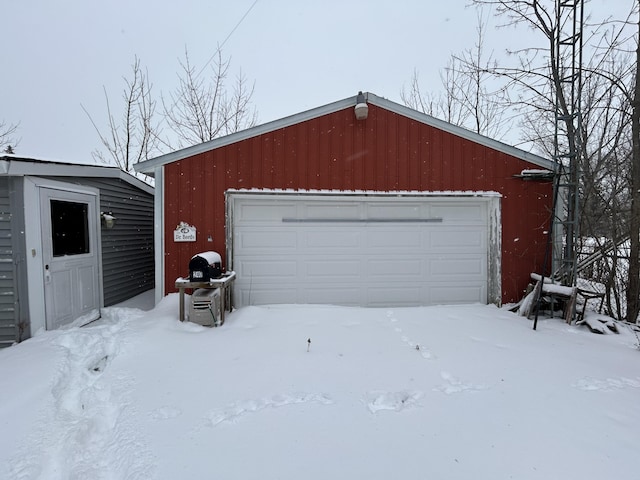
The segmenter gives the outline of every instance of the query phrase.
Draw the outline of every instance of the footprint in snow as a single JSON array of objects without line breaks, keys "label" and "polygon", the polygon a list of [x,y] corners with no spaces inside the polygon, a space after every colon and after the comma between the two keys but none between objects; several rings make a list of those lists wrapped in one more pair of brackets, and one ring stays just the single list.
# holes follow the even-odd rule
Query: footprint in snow
[{"label": "footprint in snow", "polygon": [[90,372],[97,373],[102,373],[104,370],[106,366],[109,359],[109,355],[104,355],[96,361],[94,362],[90,362],[88,369]]},{"label": "footprint in snow", "polygon": [[609,391],[626,388],[640,388],[640,377],[633,379],[624,377],[618,378],[609,378],[602,380],[589,377],[585,377],[572,384],[572,387],[587,391]]},{"label": "footprint in snow", "polygon": [[167,406],[163,406],[149,412],[149,416],[154,420],[166,420],[176,418],[182,414],[182,410],[176,407]]},{"label": "footprint in snow", "polygon": [[449,373],[442,370],[441,377],[447,382],[443,384],[433,388],[434,391],[439,391],[446,394],[451,394],[458,393],[466,391],[475,391],[486,390],[488,386],[482,385],[476,385],[469,383],[463,382]]},{"label": "footprint in snow", "polygon": [[405,409],[405,408],[419,406],[418,400],[423,396],[423,393],[419,391],[404,391],[394,392],[374,391],[368,393],[366,396],[365,401],[371,413],[376,413],[382,410],[389,410],[398,412]]},{"label": "footprint in snow", "polygon": [[425,359],[432,359],[436,357],[428,350],[423,348],[418,345],[417,344],[414,348],[418,351],[420,352],[421,356]]},{"label": "footprint in snow", "polygon": [[[394,330],[396,333],[401,335],[400,338],[402,342],[406,344],[413,349],[420,352],[422,358],[427,359],[434,359],[435,357],[427,348],[416,343],[411,341],[410,338],[403,334],[402,328],[398,327],[394,327]],[[397,318],[394,316],[394,312],[390,309],[386,314],[391,322],[397,322]]]},{"label": "footprint in snow", "polygon": [[205,417],[208,421],[208,425],[214,427],[221,423],[228,422],[233,422],[246,415],[258,412],[267,408],[275,408],[295,404],[308,403],[312,402],[327,405],[334,403],[329,396],[324,394],[310,394],[300,393],[298,394],[288,394],[278,395],[268,398],[253,400],[240,401],[223,408],[214,410],[208,413]]},{"label": "footprint in snow", "polygon": [[405,343],[411,348],[419,352],[423,359],[434,359],[435,357],[427,348],[410,340],[408,337],[403,335],[400,339]]}]

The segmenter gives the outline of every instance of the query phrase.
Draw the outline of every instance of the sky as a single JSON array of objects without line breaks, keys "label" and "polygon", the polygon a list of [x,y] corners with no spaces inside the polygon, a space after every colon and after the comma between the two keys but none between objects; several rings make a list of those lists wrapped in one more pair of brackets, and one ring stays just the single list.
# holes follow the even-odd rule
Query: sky
[{"label": "sky", "polygon": [[541,317],[535,332],[529,319],[491,305],[469,305],[402,308],[364,308],[293,305],[244,307],[227,314],[225,324],[214,329],[178,320],[178,294],[170,294],[149,311],[136,307],[136,301],[102,310],[103,318],[93,325],[40,332],[33,338],[0,352],[0,478],[17,480],[118,479],[122,480],[227,479],[355,479],[544,480],[564,478],[633,480],[638,479],[637,444],[640,425],[638,355],[638,334],[618,323],[619,333],[592,334],[586,327]]},{"label": "sky", "polygon": [[[408,87],[415,70],[419,75],[423,91],[432,93],[441,89],[439,73],[451,55],[473,46],[478,11],[467,6],[468,0],[437,1],[433,0],[329,0],[321,2],[303,2],[291,0],[181,1],[132,2],[123,0],[90,3],[84,0],[27,0],[3,3],[2,87],[0,91],[0,121],[19,125],[17,153],[25,156],[92,164],[91,152],[101,145],[84,107],[102,131],[106,132],[105,90],[115,108],[136,55],[147,70],[155,92],[167,94],[177,86],[177,73],[186,48],[194,65],[204,67],[221,45],[224,57],[230,57],[233,76],[241,71],[255,86],[253,101],[260,124],[368,91],[400,103],[401,90]],[[495,30],[496,21],[485,12],[489,28],[488,49],[501,56],[506,47],[528,38],[529,32],[511,29]],[[625,9],[631,0],[592,0],[588,5],[594,12],[609,14],[617,8]]]}]

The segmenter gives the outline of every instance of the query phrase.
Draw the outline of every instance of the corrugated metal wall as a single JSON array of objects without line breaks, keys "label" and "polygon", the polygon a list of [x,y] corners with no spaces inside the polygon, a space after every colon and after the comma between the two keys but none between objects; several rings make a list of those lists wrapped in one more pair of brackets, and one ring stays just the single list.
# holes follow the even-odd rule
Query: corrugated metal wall
[{"label": "corrugated metal wall", "polygon": [[17,339],[18,333],[17,327],[16,300],[15,270],[13,260],[12,230],[11,225],[12,212],[10,203],[9,186],[9,179],[6,177],[0,177],[0,347],[11,345]]},{"label": "corrugated metal wall", "polygon": [[[411,191],[495,191],[502,193],[503,246],[502,263],[503,302],[518,301],[529,280],[529,274],[542,266],[552,201],[552,187],[550,183],[525,182],[512,176],[528,168],[541,168],[522,160],[370,104],[368,120],[356,121],[352,107],[165,165],[165,293],[173,292],[175,278],[188,274],[188,261],[195,252],[210,250],[225,254],[225,213],[224,192],[231,188]],[[172,241],[174,228],[181,220],[197,227],[197,243],[176,243]]]},{"label": "corrugated metal wall", "polygon": [[153,212],[154,204],[153,195],[142,190],[120,179],[104,178],[65,178],[64,181],[98,188],[100,192],[100,211],[111,212],[117,220],[113,229],[101,228],[102,258],[104,301],[105,306],[114,305],[146,291],[154,287],[154,253],[153,249],[154,221]]}]

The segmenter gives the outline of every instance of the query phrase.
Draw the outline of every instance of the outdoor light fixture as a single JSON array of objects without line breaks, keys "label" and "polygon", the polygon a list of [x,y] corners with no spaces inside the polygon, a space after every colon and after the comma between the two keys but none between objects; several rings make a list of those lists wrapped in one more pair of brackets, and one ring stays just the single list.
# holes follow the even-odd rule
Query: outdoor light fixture
[{"label": "outdoor light fixture", "polygon": [[100,213],[102,225],[108,229],[114,228],[113,227],[117,219],[117,218],[113,216],[112,212],[102,212]]},{"label": "outdoor light fixture", "polygon": [[355,110],[355,115],[357,120],[365,120],[368,115],[368,106],[364,95],[361,90],[357,96]]}]

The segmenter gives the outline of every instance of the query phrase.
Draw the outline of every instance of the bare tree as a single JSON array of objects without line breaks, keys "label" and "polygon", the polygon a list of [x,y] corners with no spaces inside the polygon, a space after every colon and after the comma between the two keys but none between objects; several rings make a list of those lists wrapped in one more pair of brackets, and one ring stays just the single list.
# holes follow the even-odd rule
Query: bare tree
[{"label": "bare tree", "polygon": [[207,141],[254,125],[257,117],[255,110],[251,105],[253,90],[242,73],[237,76],[231,90],[227,90],[227,79],[230,67],[230,60],[224,60],[219,48],[213,56],[218,59],[211,68],[212,76],[202,76],[203,68],[198,73],[185,49],[185,60],[180,62],[181,71],[178,75],[179,86],[165,99],[161,94],[162,110],[156,113],[156,100],[152,93],[152,86],[147,71],[142,68],[140,61],[136,56],[129,77],[124,77],[125,86],[122,91],[120,109],[113,107],[105,88],[104,94],[107,112],[107,127],[102,131],[87,110],[83,108],[99,136],[103,148],[93,152],[94,158],[104,163],[115,164],[125,171],[132,171],[133,164],[172,150]]},{"label": "bare tree", "polygon": [[249,87],[245,78],[241,72],[236,79],[231,92],[227,91],[227,84],[230,66],[230,59],[224,59],[218,48],[209,76],[200,75],[205,69],[198,71],[189,58],[188,52],[185,48],[185,59],[179,63],[182,70],[178,76],[179,83],[175,91],[162,101],[164,117],[170,130],[174,133],[178,141],[178,148],[203,142],[256,125],[256,111],[250,106],[253,93],[253,86]]},{"label": "bare tree", "polygon": [[[610,266],[628,265],[628,283],[626,287],[626,318],[636,322],[640,308],[640,91],[638,84],[638,23],[629,21],[637,12],[637,1],[633,0],[628,18],[592,23],[583,29],[584,55],[583,73],[585,78],[580,100],[581,122],[575,122],[566,81],[570,72],[569,59],[559,57],[558,32],[565,27],[558,13],[558,0],[474,0],[474,4],[493,8],[498,17],[505,20],[504,26],[517,26],[538,33],[539,43],[519,50],[508,51],[511,66],[505,64],[489,69],[489,73],[505,79],[522,114],[521,125],[526,140],[532,142],[541,152],[550,155],[559,150],[554,147],[554,141],[558,142],[561,151],[576,152],[575,140],[581,143],[579,164],[581,172],[579,198],[582,205],[579,231],[592,240],[607,237],[598,247],[610,251],[611,245],[628,235],[631,239],[631,251],[627,262],[609,261]],[[482,65],[467,61],[468,69],[487,71]],[[636,24],[636,35],[628,34],[630,24]],[[560,120],[559,135],[554,131],[556,118]],[[621,277],[614,269],[608,274],[608,278]],[[636,55],[629,58],[630,44],[635,47]],[[612,297],[619,299],[617,292]]]},{"label": "bare tree", "polygon": [[17,131],[19,124],[14,124],[8,123],[4,121],[0,121],[0,150],[4,153],[13,154],[18,143],[14,136]]},{"label": "bare tree", "polygon": [[[630,185],[631,197],[630,228],[629,227],[630,239],[629,282],[627,293],[627,320],[636,323],[640,312],[640,37],[637,38],[635,65],[635,79],[631,102],[632,106],[631,126],[632,134],[631,177]],[[637,24],[639,28],[637,32],[640,36],[640,17]]]},{"label": "bare tree", "polygon": [[152,96],[152,85],[148,78],[148,73],[142,69],[139,58],[135,57],[134,62],[131,67],[131,78],[124,77],[125,86],[121,95],[123,110],[118,114],[114,113],[106,89],[103,89],[106,103],[108,125],[105,133],[102,133],[89,113],[82,107],[98,134],[106,154],[99,150],[92,152],[93,157],[103,163],[116,165],[125,171],[131,172],[135,163],[147,159],[157,152],[158,132],[154,122],[155,107],[156,103]]},{"label": "bare tree", "polygon": [[436,93],[426,92],[422,90],[418,71],[415,69],[408,90],[402,89],[400,95],[402,100],[405,105],[413,109],[441,119],[453,124],[461,126],[465,123],[466,118],[462,113],[462,109],[455,103],[453,94],[450,94],[452,86],[455,82],[451,78],[455,71],[449,68],[453,60],[450,59],[447,66],[440,75],[441,83],[445,91]]},{"label": "bare tree", "polygon": [[[456,125],[465,127],[477,133],[500,139],[505,135],[508,122],[507,108],[509,104],[505,89],[500,86],[489,72],[495,65],[494,55],[485,53],[485,38],[486,22],[479,13],[476,29],[476,40],[473,48],[465,50],[460,55],[452,55],[440,76],[443,92],[433,94],[422,90],[417,72],[414,72],[409,88],[401,90],[401,100],[408,106]],[[468,68],[468,65],[473,65],[478,68]]]},{"label": "bare tree", "polygon": [[[582,233],[582,259],[586,254],[599,256],[600,260],[581,273],[582,277],[602,283],[606,289],[606,310],[616,318],[626,318],[627,305],[620,296],[629,290],[628,264],[629,255],[624,247],[629,238],[630,200],[629,184],[630,180],[629,172],[631,148],[630,126],[631,118],[631,104],[628,97],[620,94],[618,87],[606,77],[596,74],[587,76],[582,95],[584,105],[589,106],[582,110],[582,135],[585,152],[581,168],[582,175],[580,193],[583,213],[580,217],[580,229]],[[607,71],[618,78],[628,67],[630,60],[628,54],[611,57]]]}]

